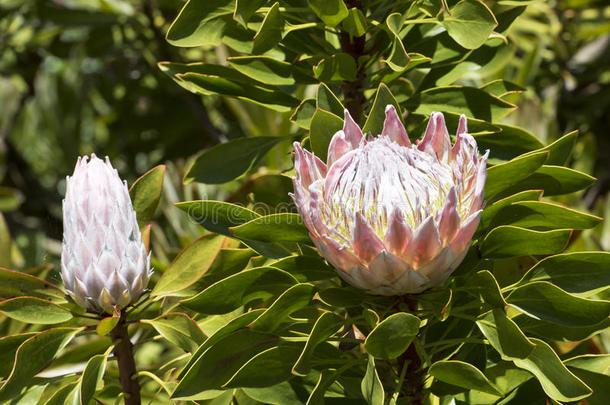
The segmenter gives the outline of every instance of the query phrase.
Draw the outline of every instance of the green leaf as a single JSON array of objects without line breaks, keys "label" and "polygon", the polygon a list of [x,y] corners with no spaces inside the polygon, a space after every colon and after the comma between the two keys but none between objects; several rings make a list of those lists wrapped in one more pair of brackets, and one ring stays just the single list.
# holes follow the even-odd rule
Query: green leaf
[{"label": "green leaf", "polygon": [[[252,269],[243,271],[219,281],[207,288],[196,296],[180,302],[186,307],[201,313],[210,314],[216,314],[227,313],[249,302],[254,299],[261,298],[265,299],[282,292],[287,288],[298,283],[291,275],[284,271],[270,267],[259,267]],[[227,294],[228,290],[232,294]]]},{"label": "green leaf", "polygon": [[351,307],[360,305],[367,297],[363,290],[351,287],[330,287],[319,292],[319,298],[328,305],[342,307]]},{"label": "green leaf", "polygon": [[316,15],[328,26],[333,27],[338,24],[349,15],[347,8],[342,0],[307,0],[307,2]]},{"label": "green leaf", "polygon": [[513,319],[526,334],[552,340],[563,341],[568,341],[575,342],[585,340],[601,332],[610,328],[610,319],[606,319],[599,323],[594,325],[584,326],[571,326],[561,325],[556,323],[539,320],[530,317],[526,315],[521,314],[513,318]]},{"label": "green leaf", "polygon": [[0,388],[0,401],[5,401],[12,398],[19,393],[24,386],[28,385],[33,377],[39,372],[44,369],[60,350],[65,347],[68,343],[83,328],[56,328],[41,332],[27,339],[16,351],[14,364],[11,373]]},{"label": "green leaf", "polygon": [[546,255],[558,253],[565,249],[571,236],[571,231],[566,230],[538,231],[506,225],[498,227],[489,232],[483,241],[480,249],[483,257],[490,258],[497,258],[516,257],[532,255]]},{"label": "green leaf", "polygon": [[518,157],[508,162],[497,165],[487,169],[487,179],[485,185],[485,198],[488,200],[526,178],[542,166],[548,156],[548,152],[540,152],[526,156]]},{"label": "green leaf", "polygon": [[46,281],[31,275],[17,271],[3,268],[0,267],[0,297],[5,298],[25,296],[25,295],[52,300],[56,302],[65,302],[65,293],[58,287]]},{"label": "green leaf", "polygon": [[365,134],[369,132],[375,136],[380,135],[382,132],[385,119],[385,108],[389,105],[393,105],[400,117],[401,108],[388,87],[384,83],[380,83],[375,96],[370,112],[362,129]]},{"label": "green leaf", "polygon": [[537,201],[519,201],[506,206],[495,215],[491,223],[491,227],[508,224],[521,227],[538,229],[542,230],[555,229],[589,229],[594,227],[602,221],[602,218],[553,203]]},{"label": "green leaf", "polygon": [[297,394],[300,387],[293,388],[289,381],[287,382],[282,382],[269,387],[256,388],[246,387],[242,389],[247,396],[262,403],[273,405],[277,405],[292,404],[296,405],[300,404],[304,404],[304,402],[300,397],[300,392]]},{"label": "green leaf", "polygon": [[497,201],[492,204],[485,207],[482,213],[479,228],[481,229],[485,229],[489,228],[496,215],[504,208],[511,205],[512,203],[520,201],[539,201],[542,195],[542,190],[526,190]]},{"label": "green leaf", "polygon": [[546,394],[557,401],[576,401],[586,397],[591,394],[591,389],[578,378],[568,370],[550,346],[542,340],[531,338],[531,340],[536,346],[529,356],[525,359],[514,359],[515,365],[532,373],[537,378]]},{"label": "green leaf", "polygon": [[[478,146],[479,150],[490,149],[490,160],[495,159],[510,160],[524,154],[532,152],[543,147],[542,142],[532,133],[523,129],[505,124],[494,123],[493,126],[497,129],[489,133],[473,134]],[[471,127],[469,119],[468,127]]]},{"label": "green leaf", "polygon": [[300,344],[289,343],[269,348],[262,352],[257,354],[239,369],[227,383],[222,387],[268,387],[285,381],[291,377],[291,370],[294,363],[298,357],[301,350]]},{"label": "green leaf", "polygon": [[417,334],[421,323],[420,319],[411,314],[400,312],[391,315],[385,319],[380,323],[370,332],[365,341],[365,350],[372,356],[379,359],[395,359],[407,350],[407,349]]},{"label": "green leaf", "polygon": [[[62,386],[55,391],[49,399],[43,405],[65,405],[71,403],[66,399],[75,391],[78,381],[75,382],[72,382]],[[70,398],[73,400],[74,398]]]},{"label": "green leaf", "polygon": [[571,368],[576,368],[602,374],[607,372],[608,368],[610,368],[610,354],[586,354],[584,355],[576,356],[564,361],[565,365]]},{"label": "green leaf", "polygon": [[238,71],[243,74],[262,83],[277,86],[292,85],[298,82],[312,83],[316,82],[313,78],[290,63],[267,56],[241,56],[239,57],[231,57],[227,58],[227,62]]},{"label": "green leaf", "polygon": [[340,370],[334,370],[326,368],[322,369],[317,382],[314,388],[311,392],[306,404],[309,405],[326,405],[325,397],[325,393],[329,388],[335,381],[339,373],[337,372]]},{"label": "green leaf", "polygon": [[322,82],[341,81],[351,81],[355,80],[357,71],[357,66],[356,62],[352,56],[346,53],[336,53],[322,60],[315,66],[312,68],[317,79]]},{"label": "green leaf", "polygon": [[231,233],[235,236],[242,239],[257,240],[267,242],[311,242],[308,230],[299,214],[287,213],[280,213],[260,217],[238,226],[230,228]]},{"label": "green leaf", "polygon": [[177,377],[181,380],[195,362],[198,359],[211,347],[225,337],[238,330],[245,328],[265,310],[263,309],[257,309],[247,312],[233,319],[217,330],[206,340],[202,343],[192,355],[187,363]]},{"label": "green leaf", "polygon": [[247,101],[280,112],[287,112],[298,105],[298,100],[289,94],[274,86],[245,83],[231,79],[223,75],[204,74],[194,73],[176,74],[177,78],[187,84],[189,89],[195,92],[199,92],[205,95],[216,94],[235,97],[241,100]]},{"label": "green leaf", "polygon": [[536,345],[527,338],[514,321],[508,318],[503,308],[496,308],[479,317],[476,322],[478,327],[488,340],[494,349],[501,355],[504,360],[522,359],[528,357]]},{"label": "green leaf", "polygon": [[317,89],[316,94],[316,105],[317,109],[320,109],[333,114],[339,117],[343,117],[345,108],[341,102],[337,97],[330,89],[326,84],[320,83]]},{"label": "green leaf", "polygon": [[147,225],[151,220],[160,200],[165,172],[165,165],[159,165],[147,172],[135,181],[129,190],[134,210],[136,211],[138,223],[140,227]]},{"label": "green leaf", "polygon": [[578,131],[572,131],[557,140],[551,144],[539,150],[544,151],[549,151],[549,156],[546,162],[547,165],[551,165],[560,166],[565,164],[568,159],[575,144],[578,136]]},{"label": "green leaf", "polygon": [[290,119],[293,123],[300,127],[305,129],[309,129],[311,120],[316,110],[316,99],[312,98],[308,98],[303,100],[295,110]]},{"label": "green leaf", "polygon": [[404,17],[399,13],[391,13],[386,20],[386,25],[390,34],[392,44],[388,58],[383,61],[394,71],[399,72],[405,71],[409,63],[410,58],[405,49],[399,33],[404,21]]},{"label": "green leaf", "polygon": [[468,283],[470,292],[471,291],[478,293],[486,304],[494,308],[503,308],[507,305],[502,295],[497,281],[490,271],[482,270],[474,274],[470,279]]},{"label": "green leaf", "polygon": [[407,109],[416,114],[429,115],[433,112],[440,111],[466,115],[489,122],[496,121],[501,119],[516,108],[513,104],[507,102],[499,98],[495,97],[484,91],[474,87],[452,86],[445,86],[428,89],[416,94],[407,100],[406,105]]},{"label": "green leaf", "polygon": [[529,176],[503,192],[500,197],[503,197],[524,190],[540,189],[544,191],[545,197],[566,194],[585,189],[594,183],[596,179],[586,174],[570,168],[559,166],[543,165]]},{"label": "green leaf", "polygon": [[326,161],[327,157],[328,148],[331,139],[335,133],[343,128],[343,119],[329,112],[318,108],[312,118],[310,125],[310,142],[313,153],[323,161]]},{"label": "green leaf", "polygon": [[296,255],[284,258],[270,264],[273,267],[286,271],[296,278],[300,282],[326,280],[336,276],[333,267],[327,264],[325,260],[319,256],[308,256]]},{"label": "green leaf", "polygon": [[201,278],[187,288],[176,293],[172,293],[173,296],[184,297],[190,297],[200,292],[214,283],[229,276],[237,273],[247,267],[251,258],[257,253],[248,248],[240,248],[238,249],[221,249],[211,265]]},{"label": "green leaf", "polygon": [[548,257],[540,261],[531,268],[516,285],[521,285],[536,281],[548,281],[560,288],[569,293],[590,296],[610,288],[610,252],[574,252]]},{"label": "green leaf", "polygon": [[451,13],[443,19],[441,23],[446,29],[449,35],[460,45],[468,49],[476,49],[483,45],[496,26],[497,22],[493,14],[483,2],[475,0],[461,0],[451,9]]},{"label": "green leaf", "polygon": [[155,286],[152,292],[153,297],[170,295],[186,288],[193,284],[203,276],[211,266],[219,253],[225,239],[225,236],[214,234],[205,234],[194,241],[179,253],[172,263],[166,269]]},{"label": "green leaf", "polygon": [[172,395],[172,399],[189,399],[204,391],[212,389],[219,389],[246,363],[253,357],[277,343],[278,338],[272,335],[252,331],[248,329],[240,329],[225,336],[207,349],[191,366],[181,379]]},{"label": "green leaf", "polygon": [[272,332],[276,330],[293,312],[305,307],[310,303],[315,291],[315,287],[311,284],[307,283],[303,283],[292,286],[283,293],[255,320],[248,326],[251,330],[263,332]]},{"label": "green leaf", "polygon": [[343,319],[337,315],[331,312],[324,312],[316,321],[308,337],[305,345],[293,368],[293,373],[303,376],[307,375],[310,372],[311,368],[310,360],[316,347],[338,331],[343,326]]},{"label": "green leaf", "polygon": [[234,14],[234,19],[247,29],[247,23],[260,7],[265,4],[268,0],[236,0],[236,4]]},{"label": "green leaf", "polygon": [[152,372],[144,371],[140,371],[136,373],[138,377],[142,377],[141,376],[150,378],[152,380],[163,389],[166,393],[166,394],[171,395],[176,384],[173,381],[169,382],[165,381]]},{"label": "green leaf", "polygon": [[492,395],[501,396],[501,394],[498,390],[487,378],[482,372],[471,364],[455,360],[449,360],[445,361],[439,361],[433,364],[429,370],[430,375],[443,382],[463,388],[484,392]]},{"label": "green leaf", "polygon": [[385,395],[383,386],[381,382],[375,366],[375,361],[372,356],[368,356],[367,369],[364,377],[361,383],[361,391],[365,399],[369,405],[383,405]]},{"label": "green leaf", "polygon": [[342,21],[342,25],[343,29],[347,32],[353,37],[358,37],[362,36],[366,33],[367,29],[367,22],[366,18],[360,9],[353,7],[348,10],[348,14],[346,18]]},{"label": "green leaf", "polygon": [[158,333],[170,342],[176,345],[185,351],[192,353],[205,341],[206,337],[196,322],[186,314],[182,313],[167,313],[156,318],[149,320],[141,320],[142,323],[147,323],[154,327]]},{"label": "green leaf", "polygon": [[103,336],[104,336],[110,333],[118,323],[118,322],[120,318],[119,316],[111,316],[113,317],[108,317],[104,318],[98,322],[98,324],[96,327],[96,331],[98,335]]},{"label": "green leaf", "polygon": [[593,300],[582,298],[569,294],[558,287],[546,281],[536,281],[518,287],[507,296],[507,301],[511,306],[536,319],[568,326],[588,326],[600,323],[610,315],[610,301]]},{"label": "green leaf", "polygon": [[271,49],[281,40],[284,27],[284,20],[279,9],[279,2],[275,2],[267,13],[258,31],[254,37],[252,51],[253,54],[262,54]]},{"label": "green leaf", "polygon": [[199,223],[205,228],[213,232],[219,233],[224,235],[231,236],[229,228],[235,226],[240,225],[256,218],[260,217],[260,215],[246,208],[233,204],[220,201],[203,200],[176,203],[175,206],[184,211],[193,219]]},{"label": "green leaf", "polygon": [[240,138],[221,144],[216,145],[207,150],[197,157],[186,173],[184,178],[185,184],[193,181],[211,184],[221,184],[233,180],[246,172],[257,164],[270,149],[285,138],[266,136],[259,137]]},{"label": "green leaf", "polygon": [[16,350],[23,342],[36,334],[36,332],[28,332],[19,334],[0,337],[0,379],[3,379],[10,374],[13,364]]},{"label": "green leaf", "polygon": [[480,86],[481,89],[486,91],[495,96],[501,98],[507,95],[516,93],[520,93],[526,90],[525,88],[515,83],[501,79],[497,79]]},{"label": "green leaf", "polygon": [[222,33],[226,24],[232,22],[230,17],[234,10],[234,0],[189,0],[182,9],[177,17],[169,28],[167,35],[167,39],[170,44],[180,47],[211,46],[216,46],[220,44]]},{"label": "green leaf", "polygon": [[587,405],[605,405],[610,395],[610,376],[605,373],[597,373],[585,369],[574,367],[569,367],[570,371],[588,386],[592,389],[593,393],[586,398]]},{"label": "green leaf", "polygon": [[69,320],[73,317],[69,310],[61,306],[40,298],[30,297],[16,297],[0,302],[0,312],[6,316],[22,322],[36,324],[53,324],[65,322]]},{"label": "green leaf", "polygon": [[81,404],[88,404],[92,400],[98,386],[102,380],[105,372],[109,350],[106,353],[93,356],[87,363],[78,384],[78,397]]}]

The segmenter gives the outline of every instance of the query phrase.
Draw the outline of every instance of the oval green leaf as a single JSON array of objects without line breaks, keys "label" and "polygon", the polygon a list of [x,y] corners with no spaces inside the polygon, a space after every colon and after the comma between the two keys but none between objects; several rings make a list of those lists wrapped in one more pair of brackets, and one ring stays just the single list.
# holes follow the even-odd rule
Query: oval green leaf
[{"label": "oval green leaf", "polygon": [[535,281],[548,281],[569,293],[589,296],[610,288],[610,252],[576,252],[572,253],[561,254],[545,258],[532,267],[517,284],[520,285]]},{"label": "oval green leaf", "polygon": [[[297,283],[296,279],[286,272],[272,267],[260,267],[243,271],[219,281],[206,289],[194,297],[180,302],[186,307],[201,313],[210,314],[219,314],[229,312],[243,305],[256,298],[268,298],[283,291],[287,288]],[[227,294],[228,290],[232,293]]]},{"label": "oval green leaf", "polygon": [[142,227],[150,222],[157,207],[161,196],[165,172],[165,165],[160,165],[147,172],[135,181],[129,190],[134,209],[136,213],[139,226]]},{"label": "oval green leaf", "polygon": [[433,364],[429,370],[430,375],[443,382],[463,388],[484,392],[492,395],[501,396],[501,394],[498,390],[487,378],[481,371],[472,365],[461,361],[451,360],[439,361]]},{"label": "oval green leaf", "polygon": [[167,313],[156,318],[149,320],[141,320],[142,323],[150,324],[162,336],[170,342],[176,345],[187,352],[193,353],[205,341],[206,336],[195,321],[187,315],[183,313]]},{"label": "oval green leaf", "polygon": [[610,301],[593,300],[582,298],[569,294],[558,287],[546,281],[536,281],[521,286],[512,291],[506,301],[512,306],[532,317],[543,321],[575,327],[595,325],[610,317]]},{"label": "oval green leaf", "polygon": [[546,255],[558,253],[564,250],[567,245],[571,235],[571,230],[536,231],[512,226],[501,226],[494,229],[487,235],[483,241],[480,249],[483,256],[487,258],[499,258],[516,257],[532,255]]},{"label": "oval green leaf", "polygon": [[476,49],[483,45],[498,23],[490,10],[483,2],[475,0],[461,0],[452,8],[450,13],[442,21],[442,25],[446,28],[449,35],[461,46],[468,49]]},{"label": "oval green leaf", "polygon": [[11,318],[22,322],[34,324],[55,324],[65,322],[73,318],[72,313],[66,308],[43,299],[32,297],[17,297],[0,302],[0,312]]},{"label": "oval green leaf", "polygon": [[268,242],[311,242],[308,230],[299,214],[287,213],[280,213],[259,217],[239,226],[230,228],[232,235],[241,239],[254,240]]},{"label": "oval green leaf", "polygon": [[58,352],[68,344],[68,342],[83,328],[56,328],[41,332],[27,339],[17,350],[15,355],[15,359],[11,373],[0,388],[0,401],[5,401],[12,398],[20,392],[23,387],[27,385],[34,376],[48,365]]},{"label": "oval green leaf", "polygon": [[152,292],[152,296],[165,296],[183,290],[199,280],[209,269],[218,255],[225,240],[224,236],[216,234],[205,234],[191,243],[184,249],[179,254],[174,260],[166,269],[155,286]]},{"label": "oval green leaf", "polygon": [[220,201],[204,200],[198,200],[176,203],[175,206],[188,214],[193,219],[210,231],[229,236],[232,236],[228,228],[245,223],[261,216],[260,215],[246,208],[241,206]]},{"label": "oval green leaf", "polygon": [[192,181],[211,184],[221,184],[232,180],[238,177],[257,164],[268,151],[279,142],[285,139],[280,137],[260,136],[262,137],[241,138],[217,145],[207,150],[197,157],[186,173],[184,178],[185,184]]},{"label": "oval green leaf", "polygon": [[591,389],[572,373],[570,372],[550,346],[542,340],[532,338],[531,340],[536,346],[527,358],[514,360],[515,365],[532,373],[537,378],[546,394],[558,401],[576,401],[591,395]]},{"label": "oval green leaf", "polygon": [[272,332],[276,330],[282,322],[284,322],[291,314],[297,310],[305,307],[310,303],[315,291],[314,285],[306,283],[301,283],[291,287],[283,293],[254,321],[248,326],[251,330],[263,332]]},{"label": "oval green leaf", "polygon": [[409,346],[417,334],[421,323],[420,319],[411,314],[401,312],[392,315],[385,319],[374,328],[367,337],[365,341],[365,349],[371,356],[381,359],[394,359],[401,355]]}]

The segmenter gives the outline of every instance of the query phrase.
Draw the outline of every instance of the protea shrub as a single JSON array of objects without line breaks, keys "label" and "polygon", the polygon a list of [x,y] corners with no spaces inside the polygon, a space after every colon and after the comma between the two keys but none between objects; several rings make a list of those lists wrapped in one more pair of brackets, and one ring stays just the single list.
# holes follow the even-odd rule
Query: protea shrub
[{"label": "protea shrub", "polygon": [[334,134],[330,142],[326,164],[316,156],[295,143],[294,201],[320,253],[330,262],[345,281],[372,294],[383,295],[398,295],[420,292],[443,282],[464,258],[480,219],[483,204],[487,154],[479,158],[476,141],[467,131],[465,115],[460,117],[456,140],[452,146],[442,113],[432,113],[423,140],[411,143],[394,107],[387,106],[383,130],[380,136],[367,140],[346,109],[343,129]]},{"label": "protea shrub", "polygon": [[122,181],[108,159],[104,161],[92,154],[90,158],[86,156],[79,158],[72,177],[67,177],[65,198],[63,202],[63,219],[64,227],[62,251],[62,269],[61,273],[65,289],[78,305],[95,312],[113,313],[138,299],[147,285],[151,272],[150,263],[133,208],[126,182]]}]

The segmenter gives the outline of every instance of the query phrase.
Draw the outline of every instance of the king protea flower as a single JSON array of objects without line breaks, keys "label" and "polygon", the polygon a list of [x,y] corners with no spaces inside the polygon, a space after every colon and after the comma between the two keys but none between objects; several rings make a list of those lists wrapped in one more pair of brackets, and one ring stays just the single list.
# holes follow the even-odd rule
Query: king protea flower
[{"label": "king protea flower", "polygon": [[480,219],[486,175],[487,153],[479,159],[476,141],[467,132],[465,116],[461,116],[456,140],[452,147],[442,113],[432,113],[423,139],[415,145],[411,143],[394,107],[387,106],[383,131],[379,137],[367,140],[346,109],[343,130],[338,131],[331,140],[326,164],[295,142],[295,157],[294,200],[313,241],[322,255],[333,265],[345,281],[372,294],[393,295],[419,292],[442,283],[464,258]]},{"label": "king protea flower", "polygon": [[150,257],[146,251],[126,183],[122,181],[108,159],[103,161],[92,154],[90,159],[86,156],[78,159],[73,176],[67,178],[65,199],[63,201],[63,214],[64,228],[62,252],[62,278],[66,290],[78,305],[94,311],[111,313],[128,305],[138,299],[148,282],[150,274]]}]

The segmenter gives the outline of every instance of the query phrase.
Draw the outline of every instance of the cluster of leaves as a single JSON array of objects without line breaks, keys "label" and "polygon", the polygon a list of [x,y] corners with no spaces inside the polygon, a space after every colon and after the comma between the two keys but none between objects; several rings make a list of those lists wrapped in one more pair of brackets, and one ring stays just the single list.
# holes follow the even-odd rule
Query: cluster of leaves
[{"label": "cluster of leaves", "polygon": [[[152,243],[156,272],[149,295],[128,312],[144,398],[160,404],[172,400],[203,404],[401,404],[434,398],[441,403],[503,404],[576,402],[586,397],[587,404],[605,404],[608,397],[610,359],[598,335],[609,326],[610,253],[573,251],[580,232],[599,225],[601,218],[553,202],[591,186],[593,177],[565,166],[578,139],[575,131],[546,144],[527,130],[506,123],[526,82],[504,80],[507,69],[523,56],[519,20],[528,18],[526,1],[499,1],[489,5],[476,0],[447,1],[309,0],[189,0],[166,33],[174,47],[220,48],[226,51],[213,63],[159,62],[160,69],[186,90],[228,103],[230,97],[258,105],[253,111],[285,117],[275,134],[260,132],[212,147],[197,155],[183,177],[185,182],[212,184],[243,183],[225,200],[185,200],[170,208],[201,225],[200,235],[167,264],[172,254]],[[323,158],[331,136],[343,126],[343,110],[346,106],[365,130],[378,135],[388,103],[402,111],[412,140],[419,138],[432,111],[442,111],[451,130],[457,127],[458,114],[467,114],[469,128],[482,151],[490,149],[485,211],[469,254],[444,287],[419,294],[401,297],[374,297],[345,285],[313,248],[306,229],[290,204],[291,180],[282,172],[289,167],[288,141],[297,139]],[[18,398],[46,403],[113,403],[120,393],[108,335],[118,318],[90,319],[55,286],[32,275],[46,273],[49,268],[24,271],[0,270],[2,324],[0,401]],[[162,191],[165,167],[156,167],[132,186],[132,198],[146,238]],[[267,164],[270,150],[280,151],[280,165]],[[267,169],[254,172],[264,162]]]}]

